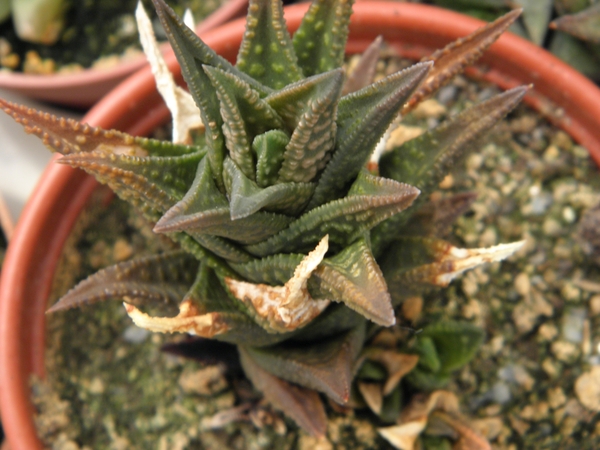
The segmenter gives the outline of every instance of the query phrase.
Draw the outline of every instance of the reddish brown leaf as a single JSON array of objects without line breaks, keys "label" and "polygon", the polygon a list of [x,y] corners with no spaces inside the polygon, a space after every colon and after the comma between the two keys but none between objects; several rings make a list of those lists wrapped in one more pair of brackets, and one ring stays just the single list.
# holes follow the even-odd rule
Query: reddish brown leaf
[{"label": "reddish brown leaf", "polygon": [[317,392],[285,381],[271,374],[260,367],[243,347],[239,346],[240,358],[244,371],[255,387],[262,392],[267,400],[272,403],[274,407],[282,411],[296,422],[300,427],[313,436],[321,437],[325,435],[327,423],[327,419],[324,407]]},{"label": "reddish brown leaf", "polygon": [[421,85],[414,93],[403,109],[402,114],[406,114],[425,98],[446,84],[456,75],[460,73],[468,66],[474,63],[500,36],[517,18],[521,13],[522,9],[515,9],[491,23],[479,29],[467,36],[451,43],[442,49],[423,59],[422,61],[433,61],[434,65],[427,77]]}]

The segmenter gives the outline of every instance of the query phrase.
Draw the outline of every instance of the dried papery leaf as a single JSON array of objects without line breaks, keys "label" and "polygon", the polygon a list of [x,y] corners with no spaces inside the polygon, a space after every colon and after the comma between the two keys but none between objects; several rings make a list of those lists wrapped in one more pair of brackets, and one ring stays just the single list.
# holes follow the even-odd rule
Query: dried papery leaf
[{"label": "dried papery leaf", "polygon": [[287,85],[302,79],[302,73],[297,64],[297,60],[284,18],[282,4],[279,0],[251,0],[248,9],[246,28],[237,58],[236,68],[246,73],[264,85],[276,89],[280,89]]},{"label": "dried papery leaf", "polygon": [[187,290],[199,263],[187,252],[175,251],[125,262],[100,270],[75,286],[46,312],[50,313],[112,298],[132,297],[141,302],[166,302],[176,304],[180,302]]},{"label": "dried papery leaf", "polygon": [[550,28],[562,31],[570,34],[580,39],[596,43],[600,43],[600,4],[595,4],[576,14],[570,15],[565,15],[557,19],[550,23]]},{"label": "dried papery leaf", "polygon": [[480,28],[471,34],[453,42],[442,49],[435,52],[421,61],[433,61],[434,65],[427,77],[402,110],[402,114],[405,115],[424,99],[446,84],[456,75],[460,73],[467,67],[475,62],[501,35],[518,17],[521,13],[522,9],[515,9],[495,21]]},{"label": "dried papery leaf", "polygon": [[356,92],[343,97],[339,102],[337,124],[336,149],[320,177],[319,183],[307,209],[311,209],[343,195],[351,183],[362,169],[376,145],[397,115],[399,110],[430,69],[432,63],[421,63],[391,75]]},{"label": "dried papery leaf", "polygon": [[309,76],[327,71],[341,66],[343,62],[350,18],[352,11],[353,0],[318,0],[313,2],[303,19],[300,26],[294,35],[293,40],[294,49],[298,57],[298,62],[305,76]]},{"label": "dried papery leaf", "polygon": [[404,423],[400,425],[393,426],[377,429],[378,433],[397,449],[402,450],[411,450],[415,449],[416,440],[426,427],[426,419]]},{"label": "dried papery leaf", "polygon": [[329,303],[329,300],[313,300],[307,289],[307,282],[312,273],[321,262],[328,248],[328,236],[326,235],[319,243],[316,248],[305,257],[295,270],[292,278],[283,286],[271,286],[263,284],[255,284],[226,278],[225,282],[233,296],[254,309],[261,323],[268,330],[284,333],[304,326],[322,312]]},{"label": "dried papery leaf", "polygon": [[155,37],[151,22],[140,0],[137,6],[135,14],[142,47],[150,64],[157,87],[172,115],[173,127],[172,142],[177,143],[191,143],[190,130],[203,127],[200,112],[191,95],[186,91],[177,85],[165,62]]},{"label": "dried papery leaf", "polygon": [[328,234],[331,243],[338,247],[343,248],[360,238],[363,234],[382,221],[408,208],[420,192],[411,186],[391,180],[373,176],[363,172],[356,179],[347,197],[333,201],[312,210],[290,224],[288,228],[258,244],[244,247],[248,252],[257,256],[265,256],[281,252],[303,252],[315,244],[323,235]]},{"label": "dried papery leaf", "polygon": [[146,329],[153,332],[170,333],[188,333],[202,337],[211,338],[216,335],[224,333],[229,329],[229,325],[222,320],[220,313],[215,313],[199,314],[199,312],[191,300],[185,300],[180,305],[180,310],[178,315],[174,317],[152,317],[144,313],[134,306],[125,302],[124,305],[127,313],[137,327]]},{"label": "dried papery leaf", "polygon": [[238,346],[240,358],[244,371],[253,384],[275,408],[280,410],[293,419],[301,428],[311,435],[321,437],[325,435],[327,424],[327,418],[324,407],[317,392],[285,381],[271,374],[255,362],[244,347]]},{"label": "dried papery leaf", "polygon": [[455,394],[448,391],[437,390],[426,396],[422,394],[415,395],[409,404],[403,408],[397,426],[378,429],[378,432],[396,448],[404,450],[411,450],[415,449],[415,443],[418,437],[426,428],[429,417],[433,411],[441,411],[451,413],[459,413],[458,400]]},{"label": "dried papery leaf", "polygon": [[417,293],[428,287],[434,286],[445,287],[455,278],[465,271],[483,264],[502,260],[512,255],[522,247],[525,241],[520,241],[508,244],[502,244],[488,248],[472,249],[460,249],[445,241],[429,238],[411,237],[399,239],[388,248],[385,260],[379,261],[394,302],[399,302],[404,295]]},{"label": "dried papery leaf", "polygon": [[311,342],[284,342],[276,346],[261,348],[253,348],[247,347],[246,350],[262,368],[283,379],[324,393],[334,401],[340,404],[344,404],[349,400],[355,362],[364,340],[365,328],[364,323],[357,327],[340,335]]},{"label": "dried papery leaf", "polygon": [[343,88],[342,95],[346,95],[359,90],[367,86],[373,82],[375,75],[376,67],[379,57],[383,41],[382,36],[378,36],[361,55],[359,60],[348,77]]},{"label": "dried papery leaf", "polygon": [[380,364],[386,369],[387,375],[387,379],[383,388],[383,395],[387,396],[397,387],[402,377],[412,371],[419,361],[419,356],[412,354],[405,354],[399,353],[394,350],[390,350],[374,347],[370,347],[363,352],[363,356],[368,360],[374,361]]},{"label": "dried papery leaf", "polygon": [[359,381],[357,384],[358,389],[364,400],[368,406],[375,414],[379,415],[382,409],[383,401],[382,387],[380,383],[365,382]]},{"label": "dried papery leaf", "polygon": [[[441,422],[446,426],[451,428],[459,436],[453,447],[454,450],[491,450],[492,448],[488,440],[477,432],[471,425],[470,427],[468,420],[456,412],[450,413],[438,410],[432,412],[429,418],[430,425],[434,425],[434,422]],[[427,431],[430,432],[429,425]]]}]

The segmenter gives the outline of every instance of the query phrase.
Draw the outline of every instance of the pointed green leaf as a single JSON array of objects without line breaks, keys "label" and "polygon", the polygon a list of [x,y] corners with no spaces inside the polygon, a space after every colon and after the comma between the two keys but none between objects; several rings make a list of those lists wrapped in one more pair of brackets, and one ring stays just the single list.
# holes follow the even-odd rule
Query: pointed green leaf
[{"label": "pointed green leaf", "polygon": [[293,219],[289,217],[277,214],[260,212],[240,220],[232,220],[228,200],[215,186],[210,165],[203,159],[198,168],[197,176],[185,197],[162,216],[155,226],[154,231],[161,233],[176,231],[183,231],[195,237],[199,234],[212,235],[230,238],[240,243],[247,244],[259,242],[285,228]]},{"label": "pointed green leaf", "polygon": [[[91,174],[100,182],[106,184],[121,198],[140,210],[148,220],[155,222],[159,219],[160,215],[169,209],[185,189],[190,180],[190,174],[201,158],[201,154],[192,154],[179,157],[155,157],[141,158],[122,155],[107,154],[97,151],[90,153],[77,153],[64,156],[59,162],[80,168]],[[173,177],[174,172],[182,178],[178,179]]]},{"label": "pointed green leaf", "polygon": [[255,387],[264,394],[267,400],[277,409],[283,412],[292,419],[305,431],[311,435],[318,437],[324,436],[327,428],[327,418],[325,410],[319,396],[316,391],[289,383],[271,374],[269,370],[263,369],[241,345],[239,349],[241,363],[245,373]]},{"label": "pointed green leaf", "polygon": [[280,89],[287,85],[302,79],[302,74],[298,66],[296,57],[284,18],[281,0],[251,0],[249,6],[245,33],[240,48],[237,59],[236,67],[256,80],[265,85],[275,89]]},{"label": "pointed green leaf", "polygon": [[299,63],[305,76],[309,76],[331,70],[342,66],[348,33],[348,27],[352,10],[353,0],[316,0],[311,5],[303,19],[299,28],[294,35],[293,43]]},{"label": "pointed green leaf", "polygon": [[304,208],[314,191],[314,185],[309,183],[287,183],[279,184],[262,189],[254,182],[246,177],[231,159],[226,159],[224,167],[226,174],[225,178],[226,186],[230,179],[231,186],[228,190],[230,199],[231,219],[236,220],[246,217],[262,209],[269,211],[276,212],[293,216]]},{"label": "pointed green leaf", "polygon": [[426,75],[431,64],[418,64],[412,67],[392,75],[357,92],[342,98],[339,105],[338,115],[337,148],[322,174],[314,195],[309,204],[309,209],[314,208],[342,195],[350,182],[354,179],[368,159],[374,148],[408,97]]},{"label": "pointed green leaf", "polygon": [[262,95],[266,95],[270,90],[235,68],[227,61],[218,55],[198,38],[192,30],[187,27],[171,8],[166,5],[163,0],[153,0],[159,18],[181,67],[183,75],[191,94],[200,110],[202,120],[206,127],[207,138],[206,142],[209,147],[208,157],[218,186],[222,186],[221,172],[225,151],[221,127],[223,123],[221,118],[219,101],[211,83],[202,66],[207,65],[232,73],[243,79]]},{"label": "pointed green leaf", "polygon": [[330,152],[334,149],[337,128],[336,124],[337,108],[343,82],[343,73],[340,69],[333,72],[329,80],[329,89],[322,89],[319,97],[313,97],[306,103],[306,111],[301,117],[286,147],[281,168],[279,172],[278,183],[293,181],[294,182],[311,182],[328,161]]},{"label": "pointed green leaf", "polygon": [[337,83],[339,83],[340,69],[335,69],[328,72],[307,78],[286,87],[269,95],[265,100],[275,109],[284,120],[289,129],[295,129],[314,103],[319,99],[330,96],[337,88]]},{"label": "pointed green leaf", "polygon": [[280,130],[272,130],[256,136],[252,144],[252,148],[256,154],[257,158],[256,169],[256,179],[257,185],[263,188],[273,185],[276,181],[283,161],[283,155],[286,146],[289,142],[289,136],[284,132]]},{"label": "pointed green leaf", "polygon": [[[203,153],[193,153],[176,157],[144,157],[109,154],[97,152],[66,155],[59,161],[74,167],[80,167],[92,174],[101,182],[108,178],[111,185],[123,186],[114,191],[119,195],[121,189],[128,189],[134,193],[137,193],[140,199],[147,197],[146,201],[156,208],[158,200],[155,202],[149,197],[151,192],[158,190],[168,196],[168,200],[171,204],[182,199],[193,181],[198,165],[203,158]],[[170,207],[166,204],[162,207]]]},{"label": "pointed green leaf", "polygon": [[192,256],[182,251],[175,251],[143,258],[117,264],[99,271],[79,283],[50,308],[47,312],[53,312],[105,300],[111,298],[116,298],[120,299],[126,296],[138,301],[149,302],[169,302],[177,305],[182,299],[193,279],[192,275],[195,271],[198,263]]},{"label": "pointed green leaf", "polygon": [[259,256],[264,256],[280,252],[305,252],[313,248],[325,234],[329,234],[330,249],[343,248],[354,241],[378,223],[408,207],[418,195],[419,191],[410,186],[370,175],[365,173],[361,173],[354,184],[356,194],[329,203],[314,209],[290,224],[288,228],[260,243],[248,246],[245,249],[252,254]]},{"label": "pointed green leaf", "polygon": [[319,298],[327,298],[334,301],[341,302],[370,320],[382,326],[392,326],[395,322],[395,317],[391,302],[391,298],[382,274],[365,241],[361,239],[348,247],[338,254],[330,258],[326,258],[316,270],[313,277],[318,284],[321,292]]},{"label": "pointed green leaf", "polygon": [[[383,155],[379,165],[381,175],[416,186],[422,191],[421,199],[417,201],[417,207],[423,202],[449,172],[468,152],[474,149],[483,135],[519,103],[528,88],[523,86],[512,89],[470,108],[432,130]],[[373,254],[378,255],[399,233],[410,217],[410,213],[403,217],[398,216],[379,225],[372,233]]]},{"label": "pointed green leaf", "polygon": [[343,404],[347,402],[349,398],[353,374],[353,365],[362,347],[364,338],[364,325],[339,336],[324,340],[319,340],[316,344],[287,342],[271,347],[258,349],[249,347],[244,349],[260,367],[274,375],[285,380],[322,392],[338,403]]},{"label": "pointed green leaf", "polygon": [[469,149],[471,145],[516,106],[528,90],[524,85],[502,93],[476,105],[462,112],[452,119],[393,150],[382,157],[380,167],[381,175],[413,185],[422,190],[425,195],[431,192]]},{"label": "pointed green leaf", "polygon": [[259,93],[252,89],[246,82],[232,74],[204,65],[204,69],[216,91],[220,104],[220,112],[223,122],[222,130],[225,138],[229,155],[247,177],[251,179],[255,179],[254,166],[254,159],[250,145],[255,136],[270,129],[279,128],[283,125],[281,118],[265,101],[260,98]]}]

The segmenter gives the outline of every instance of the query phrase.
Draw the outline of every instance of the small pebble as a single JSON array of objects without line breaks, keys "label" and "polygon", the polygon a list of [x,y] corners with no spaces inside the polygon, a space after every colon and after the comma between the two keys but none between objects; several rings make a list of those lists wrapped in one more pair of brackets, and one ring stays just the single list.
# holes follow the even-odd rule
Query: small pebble
[{"label": "small pebble", "polygon": [[590,371],[586,372],[579,376],[575,383],[575,392],[579,400],[584,407],[595,412],[600,412],[600,366],[593,366]]},{"label": "small pebble", "polygon": [[572,343],[567,341],[561,340],[557,340],[551,344],[551,350],[557,359],[563,362],[570,363],[576,360],[579,355],[580,351],[579,347]]},{"label": "small pebble", "polygon": [[514,285],[516,290],[518,294],[522,296],[526,296],[530,293],[531,285],[529,276],[527,273],[521,272],[515,278]]},{"label": "small pebble", "polygon": [[145,341],[147,337],[151,334],[148,330],[138,327],[134,325],[129,325],[125,330],[123,334],[124,340],[130,343],[139,344]]}]

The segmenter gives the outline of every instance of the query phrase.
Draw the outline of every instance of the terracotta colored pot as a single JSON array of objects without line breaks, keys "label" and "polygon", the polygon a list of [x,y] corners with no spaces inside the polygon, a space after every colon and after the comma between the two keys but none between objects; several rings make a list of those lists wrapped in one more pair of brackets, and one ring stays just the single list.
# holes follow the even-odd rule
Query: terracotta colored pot
[{"label": "terracotta colored pot", "polygon": [[[33,450],[42,448],[35,434],[28,384],[30,373],[44,377],[44,312],[58,256],[74,222],[97,184],[89,177],[66,166],[50,165],[46,171],[36,191],[24,210],[7,253],[0,286],[0,404],[3,424],[13,450]],[[577,141],[588,148],[596,161],[600,163],[600,91],[590,81],[543,50],[513,35],[505,35],[488,52],[480,67],[471,71],[477,76],[496,82],[503,88],[532,83],[536,85],[526,101],[544,113],[549,115]],[[419,4],[372,2],[360,2],[355,5],[348,48],[350,52],[361,52],[379,34],[403,55],[419,58],[483,25],[480,21],[451,12]],[[150,69],[144,69],[127,80],[94,107],[84,119],[87,123],[108,128],[116,128],[142,135],[167,119],[168,113],[155,89]],[[243,21],[236,21],[206,34],[204,38],[208,45],[230,60],[234,60],[244,30]],[[295,5],[286,9],[286,17],[291,30],[296,29],[307,5]],[[167,59],[171,68],[177,69],[173,55]]]},{"label": "terracotta colored pot", "polygon": [[[80,72],[68,74],[40,75],[32,75],[20,73],[0,73],[0,87],[12,91],[21,93],[32,98],[67,106],[88,109],[126,78],[140,69],[147,64],[145,57],[141,55],[125,60],[110,68],[87,69]],[[248,0],[231,0],[214,12],[196,27],[196,33],[201,34],[245,14],[247,8]],[[163,47],[165,52],[171,52],[170,47],[166,43]]]}]

